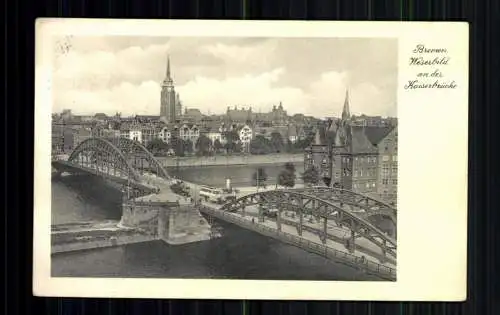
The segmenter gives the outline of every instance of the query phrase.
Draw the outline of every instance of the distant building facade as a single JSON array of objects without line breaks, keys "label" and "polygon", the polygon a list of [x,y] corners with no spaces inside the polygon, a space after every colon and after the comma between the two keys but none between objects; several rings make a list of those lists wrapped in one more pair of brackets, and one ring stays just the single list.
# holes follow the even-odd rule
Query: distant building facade
[{"label": "distant building facade", "polygon": [[389,126],[376,126],[368,127],[352,123],[349,106],[349,96],[347,91],[341,119],[332,121],[323,128],[317,127],[313,143],[305,149],[304,168],[316,167],[325,185],[339,187],[380,199],[384,201],[391,201],[395,199],[397,194],[397,129]]},{"label": "distant building facade", "polygon": [[394,127],[378,144],[379,156],[380,156],[379,179],[378,194],[381,200],[397,205],[398,166],[398,136],[397,127]]}]

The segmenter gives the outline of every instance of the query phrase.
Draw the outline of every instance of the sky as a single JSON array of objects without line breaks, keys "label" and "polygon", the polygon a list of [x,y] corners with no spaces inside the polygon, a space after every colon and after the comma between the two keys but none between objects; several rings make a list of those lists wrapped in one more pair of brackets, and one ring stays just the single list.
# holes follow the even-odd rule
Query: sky
[{"label": "sky", "polygon": [[99,112],[112,115],[119,111],[124,115],[159,115],[161,83],[165,77],[167,56],[170,55],[171,71],[175,86],[184,107],[200,109],[204,114],[224,114],[228,106],[251,107],[254,112],[267,112],[280,102],[290,115],[301,113],[319,118],[337,116],[341,113],[347,88],[349,92],[351,114],[396,116],[397,102],[397,39],[380,38],[267,38],[147,37],[107,36],[103,37],[69,37],[56,39],[53,74],[53,112],[60,112],[64,109],[71,109],[74,114],[86,115]]}]

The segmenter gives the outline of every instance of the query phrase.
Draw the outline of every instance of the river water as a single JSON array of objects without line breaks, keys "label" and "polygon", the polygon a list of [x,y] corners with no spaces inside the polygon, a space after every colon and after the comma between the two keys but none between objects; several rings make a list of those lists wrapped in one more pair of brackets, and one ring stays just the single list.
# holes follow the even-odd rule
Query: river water
[{"label": "river water", "polygon": [[[322,257],[224,222],[217,222],[224,230],[223,237],[214,240],[174,246],[159,241],[108,248],[57,254],[52,256],[52,276],[94,277],[143,277],[166,278],[220,278],[243,279],[292,280],[367,280],[376,281],[381,279],[361,273],[350,267],[334,263]],[[115,219],[119,221],[121,214],[121,193],[93,176],[68,176],[52,180],[52,223],[56,224],[80,221]],[[171,174],[190,181],[221,186],[225,184],[225,178],[229,177],[235,186],[250,184],[252,174],[258,166],[224,166],[178,169],[170,169]],[[281,169],[282,165],[269,165],[263,165],[272,182]],[[298,171],[302,171],[301,165],[297,165]]]}]

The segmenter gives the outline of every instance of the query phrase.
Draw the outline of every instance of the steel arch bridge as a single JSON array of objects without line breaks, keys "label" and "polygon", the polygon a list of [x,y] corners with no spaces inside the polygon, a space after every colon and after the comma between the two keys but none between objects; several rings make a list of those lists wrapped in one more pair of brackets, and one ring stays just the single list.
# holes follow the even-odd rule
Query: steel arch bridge
[{"label": "steel arch bridge", "polygon": [[90,138],[81,142],[72,152],[67,160],[58,160],[51,162],[55,168],[63,171],[89,173],[109,179],[125,186],[124,188],[132,188],[132,193],[128,194],[129,198],[158,191],[158,187],[148,184],[142,176],[144,171],[149,171],[162,178],[169,179],[169,175],[163,167],[146,148],[139,143],[128,139],[120,138]]},{"label": "steel arch bridge", "polygon": [[161,177],[166,179],[170,179],[170,177],[165,169],[158,161],[149,150],[140,143],[136,141],[126,138],[102,138],[104,139],[112,144],[127,156],[130,162],[131,161],[134,168],[142,170],[148,170],[153,172],[157,175]]},{"label": "steel arch bridge", "polygon": [[368,219],[375,216],[383,216],[389,218],[395,225],[397,222],[397,210],[393,207],[381,201],[362,194],[357,193],[352,191],[343,189],[326,187],[314,187],[310,188],[293,189],[293,191],[315,196],[324,200],[330,201],[338,206],[356,213],[357,216],[363,218]]},{"label": "steel arch bridge", "polygon": [[151,171],[163,178],[170,178],[166,170],[142,144],[132,140],[124,138],[89,138],[81,143],[76,147],[68,158],[68,162],[77,164],[88,163],[94,163],[101,162],[104,166],[111,165],[117,170],[123,171],[129,175],[132,179],[139,179],[140,171],[145,170]]},{"label": "steel arch bridge", "polygon": [[[384,256],[389,255],[396,259],[396,252],[397,244],[396,239],[386,234],[379,229],[363,217],[334,201],[311,194],[309,194],[307,188],[305,191],[297,190],[275,190],[259,192],[247,195],[239,198],[232,202],[224,204],[221,208],[222,211],[237,212],[245,216],[246,207],[258,206],[258,216],[260,221],[264,221],[265,212],[264,207],[271,207],[277,210],[276,221],[278,230],[281,230],[281,224],[293,224],[297,229],[298,236],[302,236],[303,230],[311,230],[311,227],[307,225],[304,219],[306,215],[314,216],[322,221],[322,228],[315,230],[318,234],[321,241],[325,244],[327,239],[331,238],[328,232],[328,222],[333,222],[336,227],[347,227],[350,232],[350,238],[346,241],[346,245],[351,252],[356,248],[356,239],[362,237],[369,241],[382,251]],[[283,216],[284,211],[292,211],[298,216],[298,220],[292,222]],[[349,203],[355,203],[352,199]],[[342,192],[346,195],[349,193]]]},{"label": "steel arch bridge", "polygon": [[80,143],[72,152],[67,161],[68,163],[78,165],[82,167],[102,169],[102,173],[104,173],[121,177],[128,177],[132,180],[139,180],[140,176],[139,172],[135,169],[124,152],[109,141],[101,138],[90,138]]}]

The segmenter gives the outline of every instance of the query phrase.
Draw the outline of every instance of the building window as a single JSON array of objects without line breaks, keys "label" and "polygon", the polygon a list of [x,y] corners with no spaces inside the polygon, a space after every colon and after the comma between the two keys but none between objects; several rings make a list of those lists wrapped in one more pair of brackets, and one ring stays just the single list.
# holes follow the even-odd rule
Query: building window
[{"label": "building window", "polygon": [[397,179],[393,179],[392,182],[393,185],[397,185]]},{"label": "building window", "polygon": [[388,179],[382,179],[382,183],[383,185],[387,185],[388,183]]},{"label": "building window", "polygon": [[397,155],[393,155],[392,160],[393,162],[397,162]]},{"label": "building window", "polygon": [[384,166],[382,170],[382,174],[386,176],[387,176],[389,172],[389,168],[386,166]]},{"label": "building window", "polygon": [[397,166],[393,166],[392,169],[392,173],[397,173],[398,169],[398,167]]},{"label": "building window", "polygon": [[384,155],[383,157],[383,161],[389,161],[389,156],[388,155]]}]

